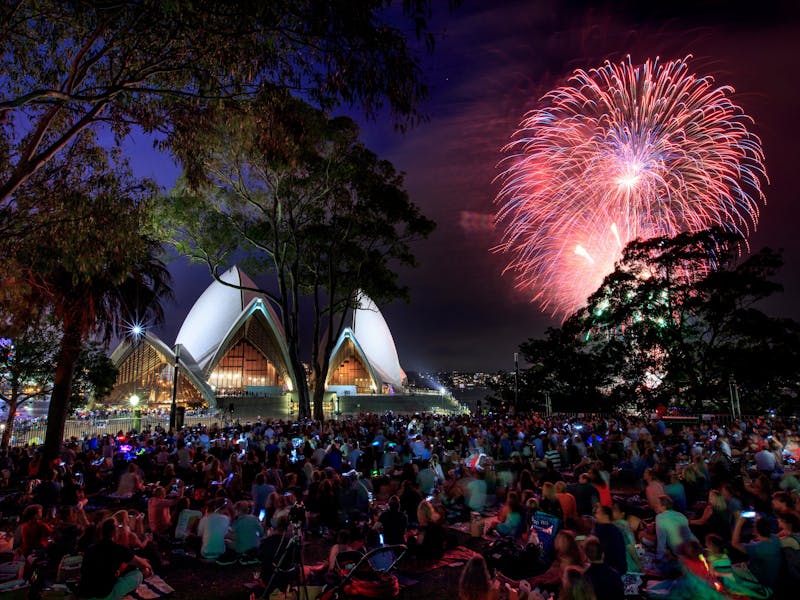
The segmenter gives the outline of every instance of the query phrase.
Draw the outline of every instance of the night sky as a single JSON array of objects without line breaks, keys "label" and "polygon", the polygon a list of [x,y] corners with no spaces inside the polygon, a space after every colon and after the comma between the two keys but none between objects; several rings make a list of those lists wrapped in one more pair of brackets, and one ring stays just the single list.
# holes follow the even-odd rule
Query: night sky
[{"label": "night sky", "polygon": [[[413,200],[439,225],[433,236],[416,247],[420,268],[402,272],[402,280],[411,290],[411,304],[399,302],[381,308],[395,338],[401,365],[411,371],[513,369],[513,355],[519,343],[558,323],[514,290],[511,275],[501,275],[506,259],[489,251],[499,239],[491,224],[501,147],[506,143],[526,111],[534,107],[537,99],[576,69],[600,66],[605,59],[618,60],[630,54],[635,64],[657,56],[668,59],[694,55],[689,67],[696,73],[714,75],[718,84],[735,87],[734,99],[756,122],[751,128],[762,139],[770,182],[757,231],[750,237],[751,248],[784,248],[785,266],[779,277],[786,290],[766,307],[768,313],[800,319],[800,237],[797,233],[798,170],[796,144],[800,137],[800,11],[793,2],[692,1],[591,3],[574,0],[466,1],[454,13],[439,12],[432,25],[438,36],[434,54],[422,56],[431,92],[430,101],[422,108],[430,120],[405,134],[396,133],[388,120],[362,121],[365,144],[406,174],[406,186]],[[156,332],[170,345],[190,306],[211,280],[205,269],[176,259],[172,264],[176,302],[167,307],[168,324]],[[179,170],[154,152],[148,140],[133,138],[127,142],[137,173],[155,177],[164,187],[172,184]]]}]

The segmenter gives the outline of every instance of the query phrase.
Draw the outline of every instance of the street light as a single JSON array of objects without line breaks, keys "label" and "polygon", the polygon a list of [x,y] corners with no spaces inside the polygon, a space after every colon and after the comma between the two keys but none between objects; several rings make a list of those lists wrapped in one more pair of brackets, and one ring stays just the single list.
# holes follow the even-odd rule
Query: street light
[{"label": "street light", "polygon": [[177,393],[179,378],[179,365],[181,345],[176,343],[175,350],[174,370],[173,377],[173,384],[171,401],[169,425],[169,430],[173,431],[177,429]]},{"label": "street light", "polygon": [[130,396],[129,401],[130,406],[134,409],[134,415],[133,428],[137,433],[140,432],[141,418],[141,411],[139,407],[140,399],[138,395],[135,393]]}]

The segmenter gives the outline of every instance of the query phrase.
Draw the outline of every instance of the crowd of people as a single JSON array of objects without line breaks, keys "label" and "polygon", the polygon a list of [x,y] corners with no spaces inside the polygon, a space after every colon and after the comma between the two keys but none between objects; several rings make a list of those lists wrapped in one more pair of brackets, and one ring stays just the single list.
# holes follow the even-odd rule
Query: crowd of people
[{"label": "crowd of people", "polygon": [[[267,593],[286,586],[301,575],[285,564],[301,561],[303,545],[312,540],[329,548],[326,562],[301,569],[303,582],[330,583],[336,579],[338,557],[377,548],[407,546],[405,561],[436,561],[468,535],[481,535],[489,550],[467,562],[457,592],[467,600],[500,597],[614,599],[633,593],[672,598],[780,597],[800,581],[800,483],[792,467],[800,455],[797,422],[763,418],[723,424],[717,421],[593,417],[385,415],[367,415],[326,422],[279,422],[120,433],[66,442],[58,459],[46,463],[35,446],[15,447],[0,456],[1,483],[9,490],[0,509],[7,525],[6,564],[24,565],[0,570],[30,578],[40,564],[58,565],[82,556],[76,592],[84,598],[122,598],[153,572],[163,572],[175,557],[224,565],[235,563],[261,565],[261,582]],[[395,553],[383,561],[378,553],[373,562],[377,569],[394,563]]]}]

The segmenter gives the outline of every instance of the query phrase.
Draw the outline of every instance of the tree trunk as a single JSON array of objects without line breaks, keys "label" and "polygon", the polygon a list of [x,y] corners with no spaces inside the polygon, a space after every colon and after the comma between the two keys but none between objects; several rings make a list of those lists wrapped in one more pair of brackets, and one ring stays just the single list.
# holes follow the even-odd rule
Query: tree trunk
[{"label": "tree trunk", "polygon": [[[313,396],[313,416],[315,420],[324,420],[324,408],[323,404],[324,400],[325,384],[325,375],[319,373],[315,373],[315,382]],[[315,370],[319,370],[317,367]]]},{"label": "tree trunk", "polygon": [[67,315],[64,319],[62,330],[62,338],[57,358],[53,387],[49,408],[44,448],[43,464],[47,465],[51,461],[59,456],[64,435],[65,422],[68,416],[70,395],[75,367],[80,355],[82,339],[82,331],[78,324]]},{"label": "tree trunk", "polygon": [[8,408],[8,413],[6,421],[6,426],[2,436],[2,441],[0,441],[0,448],[5,453],[8,449],[13,430],[15,417],[17,412],[17,394],[16,390],[12,390],[12,399],[7,402]]},{"label": "tree trunk", "polygon": [[290,362],[295,374],[297,388],[296,390],[298,402],[298,410],[297,419],[304,419],[311,416],[309,392],[308,383],[305,368],[302,362],[299,358],[293,344],[290,344],[288,349]]}]

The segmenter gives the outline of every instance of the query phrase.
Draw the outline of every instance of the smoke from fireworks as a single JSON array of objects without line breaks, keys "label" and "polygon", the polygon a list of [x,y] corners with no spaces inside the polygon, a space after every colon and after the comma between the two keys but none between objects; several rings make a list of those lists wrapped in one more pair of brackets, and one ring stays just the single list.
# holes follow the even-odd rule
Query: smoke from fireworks
[{"label": "smoke from fireworks", "polygon": [[688,71],[687,59],[661,63],[658,59],[634,66],[629,59],[617,64],[606,62],[602,68],[575,71],[567,84],[544,95],[538,108],[528,113],[505,150],[496,221],[505,228],[501,244],[495,249],[512,255],[506,270],[514,273],[516,286],[547,310],[565,317],[584,304],[611,271],[628,241],[722,226],[746,236],[758,221],[759,207],[764,201],[761,184],[767,181],[760,140],[746,128],[751,121],[731,99],[733,88],[715,85],[711,77],[700,77]]}]

